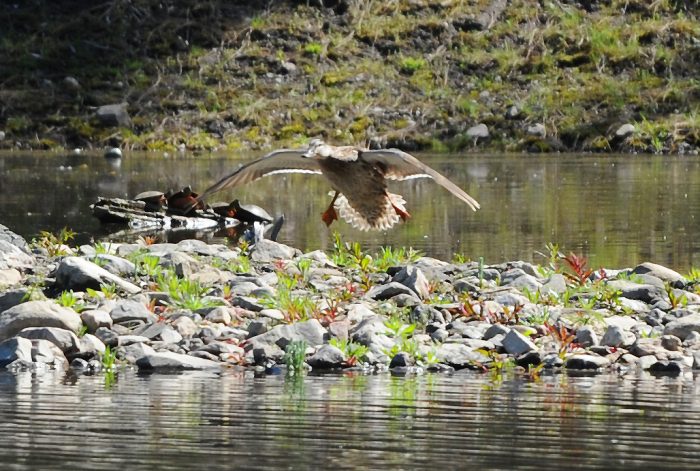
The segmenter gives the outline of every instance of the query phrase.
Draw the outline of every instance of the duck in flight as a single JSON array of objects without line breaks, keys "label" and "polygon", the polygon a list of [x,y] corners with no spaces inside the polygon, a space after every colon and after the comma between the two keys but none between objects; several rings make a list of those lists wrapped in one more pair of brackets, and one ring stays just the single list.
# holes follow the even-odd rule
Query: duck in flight
[{"label": "duck in flight", "polygon": [[196,200],[201,201],[210,195],[224,189],[251,182],[266,176],[284,173],[306,173],[323,175],[330,184],[335,193],[329,207],[321,216],[327,226],[340,217],[359,230],[385,230],[410,217],[405,208],[405,201],[401,195],[390,193],[387,189],[386,180],[404,180],[414,178],[431,178],[469,206],[475,211],[480,207],[479,203],[447,178],[413,156],[398,149],[371,150],[355,146],[335,146],[327,144],[319,139],[312,139],[307,149],[285,149],[277,150],[240,167],[204,191]]}]

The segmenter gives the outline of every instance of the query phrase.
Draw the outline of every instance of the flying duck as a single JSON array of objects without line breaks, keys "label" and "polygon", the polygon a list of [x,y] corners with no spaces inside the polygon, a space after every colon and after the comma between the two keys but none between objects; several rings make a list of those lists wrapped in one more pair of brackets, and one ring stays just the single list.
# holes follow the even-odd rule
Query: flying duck
[{"label": "flying duck", "polygon": [[447,178],[413,156],[398,149],[372,150],[356,146],[335,146],[327,144],[319,139],[312,139],[307,149],[283,149],[274,151],[242,166],[207,189],[196,200],[200,202],[210,195],[224,189],[251,182],[269,175],[285,173],[307,173],[323,175],[330,184],[335,193],[329,206],[322,215],[322,219],[328,227],[339,216],[359,230],[383,230],[391,228],[400,220],[405,220],[411,216],[405,208],[405,201],[402,196],[388,192],[386,180],[402,180],[414,178],[431,178],[469,206],[475,211],[480,207],[479,203]]}]

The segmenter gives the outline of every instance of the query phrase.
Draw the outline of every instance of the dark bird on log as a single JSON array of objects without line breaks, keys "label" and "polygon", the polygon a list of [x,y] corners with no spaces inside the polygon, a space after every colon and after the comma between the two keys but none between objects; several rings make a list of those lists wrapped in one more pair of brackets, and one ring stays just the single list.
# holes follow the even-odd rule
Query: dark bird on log
[{"label": "dark bird on log", "polygon": [[355,146],[335,146],[327,144],[319,139],[313,139],[307,149],[283,149],[274,151],[260,158],[242,166],[207,189],[197,199],[198,203],[217,191],[254,181],[269,175],[288,173],[307,173],[323,175],[330,184],[335,193],[329,207],[321,216],[327,226],[340,217],[359,230],[382,230],[391,228],[400,220],[405,220],[411,216],[405,208],[405,201],[402,196],[388,192],[386,180],[403,180],[415,178],[431,178],[476,211],[480,204],[446,177],[411,155],[398,149],[371,150]]}]

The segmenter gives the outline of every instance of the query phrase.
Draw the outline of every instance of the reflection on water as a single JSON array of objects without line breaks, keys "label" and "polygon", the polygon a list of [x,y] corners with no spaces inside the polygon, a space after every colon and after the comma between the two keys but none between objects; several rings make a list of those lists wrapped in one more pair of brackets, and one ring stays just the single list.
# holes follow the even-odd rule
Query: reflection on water
[{"label": "reflection on water", "polygon": [[488,376],[473,372],[415,377],[333,375],[308,376],[291,386],[281,377],[254,378],[250,373],[198,374],[138,376],[134,371],[121,372],[116,383],[105,390],[102,376],[67,378],[61,373],[29,374],[0,373],[0,458],[4,469],[90,469],[127,464],[128,469],[221,469],[566,469],[572,466],[578,469],[693,469],[700,454],[700,400],[698,379],[691,376],[672,378],[598,376],[592,377],[545,376],[538,382],[526,382],[514,377],[492,384]]},{"label": "reflection on water", "polygon": [[[437,258],[450,258],[454,252],[464,253],[468,258],[484,257],[488,264],[517,259],[543,262],[536,254],[552,241],[564,249],[588,255],[594,266],[625,267],[648,259],[684,271],[700,263],[700,239],[696,238],[700,224],[695,216],[700,208],[700,161],[695,157],[671,156],[525,155],[442,155],[421,157],[454,180],[481,203],[483,209],[474,213],[443,189],[425,179],[394,184],[392,189],[404,195],[413,216],[408,223],[386,233],[364,233],[353,230],[343,222],[332,225],[348,240],[357,240],[370,249],[385,245],[409,245]],[[87,208],[98,195],[128,197],[149,189],[177,188],[190,183],[195,189],[203,189],[242,162],[211,157],[166,158],[136,154],[126,156],[120,166],[113,166],[100,156],[10,155],[0,155],[0,211],[2,223],[25,236],[35,236],[40,229],[56,230],[66,225],[80,233],[84,239],[99,233],[100,227]],[[333,238],[319,218],[329,201],[329,186],[318,176],[280,174],[219,196],[259,204],[274,214],[284,213],[287,218],[280,240],[303,249],[331,248]]]}]

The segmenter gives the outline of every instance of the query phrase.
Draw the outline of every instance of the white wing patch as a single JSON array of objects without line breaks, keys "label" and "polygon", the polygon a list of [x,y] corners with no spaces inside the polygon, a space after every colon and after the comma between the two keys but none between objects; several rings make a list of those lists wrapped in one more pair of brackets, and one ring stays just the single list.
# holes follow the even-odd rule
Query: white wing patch
[{"label": "white wing patch", "polygon": [[398,181],[412,180],[415,179],[428,178],[432,179],[433,177],[431,175],[425,174],[414,174],[405,176],[390,174],[386,174],[385,177],[386,179]]},{"label": "white wing patch", "polygon": [[281,174],[297,173],[314,174],[322,174],[321,170],[298,169],[279,169],[264,173],[263,176],[267,176]]}]

